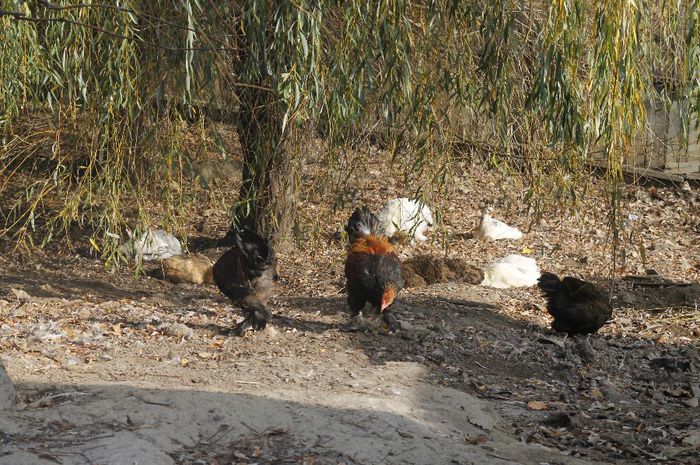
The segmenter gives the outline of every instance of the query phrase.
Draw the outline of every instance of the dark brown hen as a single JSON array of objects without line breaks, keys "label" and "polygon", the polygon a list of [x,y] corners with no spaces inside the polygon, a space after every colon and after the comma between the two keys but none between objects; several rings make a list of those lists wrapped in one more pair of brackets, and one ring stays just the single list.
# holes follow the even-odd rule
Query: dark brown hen
[{"label": "dark brown hen", "polygon": [[592,283],[571,277],[565,277],[562,281],[554,273],[543,273],[538,280],[538,285],[547,300],[547,310],[554,318],[552,328],[556,331],[565,332],[570,335],[595,333],[609,320],[612,314],[612,307],[606,295]]},{"label": "dark brown hen", "polygon": [[348,301],[353,317],[357,316],[369,301],[372,311],[381,314],[383,319],[391,331],[396,331],[401,327],[392,314],[390,307],[397,295],[404,285],[400,261],[393,246],[389,242],[387,238],[378,233],[379,223],[375,215],[365,207],[355,209],[345,229],[350,239],[350,250],[345,263],[345,274],[347,282]]},{"label": "dark brown hen", "polygon": [[241,228],[233,231],[235,245],[221,256],[213,266],[213,279],[220,291],[228,297],[246,313],[245,319],[235,328],[234,334],[241,335],[248,330],[263,330],[271,316],[270,311],[266,308],[267,300],[279,276],[275,251],[271,247],[269,240],[246,228]]}]

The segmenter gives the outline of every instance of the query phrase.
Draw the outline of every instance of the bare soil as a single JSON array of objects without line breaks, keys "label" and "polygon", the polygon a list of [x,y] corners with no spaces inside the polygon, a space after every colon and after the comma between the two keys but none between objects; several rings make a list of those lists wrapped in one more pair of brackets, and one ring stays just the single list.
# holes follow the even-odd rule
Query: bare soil
[{"label": "bare soil", "polygon": [[[700,197],[696,186],[688,192],[673,186],[628,186],[623,217],[628,219],[621,246],[616,252],[616,280],[611,281],[612,261],[602,187],[596,181],[577,214],[548,215],[535,222],[522,203],[523,187],[511,186],[499,171],[467,164],[445,200],[433,201],[443,220],[431,243],[402,247],[403,258],[422,255],[456,258],[478,268],[511,252],[534,256],[543,270],[584,277],[612,290],[615,306],[613,320],[594,336],[568,339],[551,331],[543,300],[535,288],[496,290],[462,282],[437,283],[403,290],[395,307],[404,329],[393,336],[382,331],[350,332],[341,271],[346,247],[336,238],[351,207],[335,211],[322,194],[302,197],[299,208],[317,233],[290,251],[281,251],[282,283],[272,303],[275,317],[267,330],[238,339],[228,333],[243,316],[211,285],[172,284],[153,277],[136,277],[128,266],[109,273],[77,238],[73,252],[51,248],[31,256],[0,256],[0,355],[17,391],[17,407],[0,415],[0,464],[404,464],[526,464],[651,463],[696,464],[700,446],[699,383],[700,316],[696,286],[700,276]],[[209,203],[191,215],[188,248],[215,259],[225,250],[216,241],[226,233],[226,215],[218,189],[234,192],[235,173],[212,184]],[[479,204],[496,203],[498,217],[527,231],[524,240],[487,243],[470,237],[479,215]],[[378,208],[384,200],[412,192],[387,174],[388,167],[366,170],[353,195],[356,200]],[[626,275],[646,276],[652,270],[665,278],[619,278]],[[158,265],[149,264],[145,271],[157,277]]]}]

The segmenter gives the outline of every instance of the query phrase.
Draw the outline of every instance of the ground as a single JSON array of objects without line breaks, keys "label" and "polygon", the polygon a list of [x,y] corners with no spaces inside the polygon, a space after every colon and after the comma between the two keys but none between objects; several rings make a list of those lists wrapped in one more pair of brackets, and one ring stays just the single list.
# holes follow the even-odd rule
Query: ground
[{"label": "ground", "polygon": [[[581,276],[614,291],[615,317],[596,336],[568,338],[551,331],[543,300],[535,288],[498,290],[462,283],[440,283],[402,291],[395,307],[403,328],[398,334],[385,334],[381,328],[364,332],[349,331],[342,276],[344,245],[336,238],[351,206],[333,211],[323,195],[303,197],[300,207],[307,217],[317,218],[315,236],[280,254],[282,280],[272,305],[276,317],[266,331],[238,338],[228,334],[242,315],[213,286],[177,285],[158,279],[158,264],[145,265],[150,277],[137,277],[129,266],[111,272],[80,243],[71,251],[59,246],[28,256],[0,256],[0,356],[16,387],[18,404],[0,417],[0,464],[274,464],[480,464],[697,463],[700,435],[698,357],[700,318],[696,286],[675,286],[644,274],[654,272],[674,282],[697,283],[700,276],[700,197],[697,187],[630,185],[625,190],[623,240],[616,254],[615,281],[611,280],[612,263],[602,183],[595,181],[577,214],[547,215],[535,222],[522,201],[523,188],[509,184],[503,174],[478,163],[467,164],[445,200],[434,200],[442,220],[430,243],[402,246],[402,257],[427,255],[457,257],[479,268],[510,252],[534,256],[543,270]],[[190,220],[188,247],[216,259],[225,249],[215,241],[226,232],[226,212],[212,197]],[[482,203],[496,204],[496,216],[526,231],[524,240],[486,243],[471,236]],[[369,205],[413,192],[375,166],[348,196]]]}]

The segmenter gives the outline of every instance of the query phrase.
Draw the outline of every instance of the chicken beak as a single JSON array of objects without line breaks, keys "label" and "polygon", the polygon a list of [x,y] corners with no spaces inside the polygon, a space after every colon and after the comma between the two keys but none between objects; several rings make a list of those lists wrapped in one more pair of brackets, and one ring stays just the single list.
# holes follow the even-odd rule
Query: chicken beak
[{"label": "chicken beak", "polygon": [[393,303],[396,295],[396,291],[393,287],[389,287],[385,289],[383,294],[380,308],[380,312],[382,312]]}]

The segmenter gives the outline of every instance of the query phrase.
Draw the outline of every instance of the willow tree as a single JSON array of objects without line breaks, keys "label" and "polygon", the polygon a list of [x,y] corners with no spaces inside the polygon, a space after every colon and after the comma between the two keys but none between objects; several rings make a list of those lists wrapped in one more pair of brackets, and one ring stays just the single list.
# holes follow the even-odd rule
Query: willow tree
[{"label": "willow tree", "polygon": [[[659,97],[667,102],[693,94],[697,100],[697,6],[695,2],[669,2],[568,0],[551,2],[431,0],[317,1],[248,0],[242,4],[240,31],[244,53],[238,80],[249,86],[242,90],[239,130],[247,157],[242,199],[250,199],[249,211],[260,229],[269,226],[282,231],[291,211],[294,158],[289,156],[290,131],[307,121],[327,128],[330,142],[341,143],[354,125],[380,126],[387,134],[398,160],[406,171],[421,170],[428,166],[443,173],[451,158],[444,156],[456,142],[476,144],[494,136],[496,150],[509,162],[515,160],[536,176],[547,177],[546,182],[533,183],[532,199],[537,188],[557,193],[560,204],[573,194],[593,150],[602,150],[608,163],[613,208],[624,158],[629,155],[636,133],[645,126],[645,102]],[[697,106],[684,108],[686,126]]]},{"label": "willow tree", "polygon": [[[244,160],[242,187],[235,205],[235,219],[285,239],[294,216],[295,171],[309,134],[321,134],[330,146],[329,173],[339,170],[340,148],[365,127],[382,133],[394,161],[407,177],[429,169],[435,182],[445,184],[456,150],[482,151],[496,163],[511,163],[532,178],[529,200],[536,201],[545,195],[565,204],[585,179],[583,167],[595,149],[607,155],[610,180],[620,179],[621,165],[637,132],[645,126],[645,100],[685,98],[684,121],[700,111],[698,8],[696,2],[671,2],[567,0],[548,1],[492,0],[244,0],[227,2],[126,0],[116,5],[62,2],[0,0],[0,108],[8,155],[13,149],[13,121],[28,111],[41,108],[57,115],[70,115],[96,134],[90,145],[90,156],[76,163],[81,177],[63,175],[72,169],[53,159],[44,184],[20,201],[13,225],[29,225],[48,188],[67,191],[61,218],[90,223],[106,240],[122,220],[118,208],[127,193],[137,193],[149,182],[133,182],[147,140],[160,149],[179,136],[177,130],[163,131],[164,118],[187,114],[202,100],[225,110],[237,106],[237,124]],[[173,177],[163,190],[177,193],[180,183]],[[170,166],[178,163],[171,153],[156,161]],[[150,180],[163,171],[153,170]]]}]

